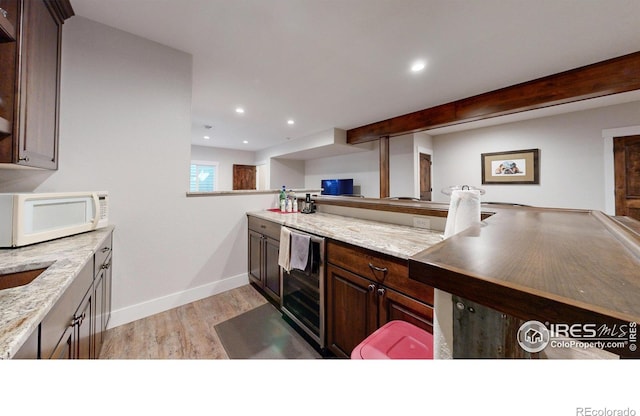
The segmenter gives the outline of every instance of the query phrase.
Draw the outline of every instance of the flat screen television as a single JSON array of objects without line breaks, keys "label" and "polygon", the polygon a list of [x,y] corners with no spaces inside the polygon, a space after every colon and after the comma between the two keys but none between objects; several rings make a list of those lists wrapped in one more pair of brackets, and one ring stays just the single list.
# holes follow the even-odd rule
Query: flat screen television
[{"label": "flat screen television", "polygon": [[349,195],[353,194],[353,179],[328,179],[324,180],[321,180],[321,189],[322,187],[321,195]]}]

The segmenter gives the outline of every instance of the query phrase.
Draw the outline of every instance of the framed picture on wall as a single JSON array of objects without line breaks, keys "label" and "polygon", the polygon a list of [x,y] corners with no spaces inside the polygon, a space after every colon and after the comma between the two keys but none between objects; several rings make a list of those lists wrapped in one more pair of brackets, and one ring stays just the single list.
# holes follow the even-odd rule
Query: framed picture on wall
[{"label": "framed picture on wall", "polygon": [[539,149],[529,149],[527,150],[521,150],[481,154],[482,178],[482,184],[539,184]]}]

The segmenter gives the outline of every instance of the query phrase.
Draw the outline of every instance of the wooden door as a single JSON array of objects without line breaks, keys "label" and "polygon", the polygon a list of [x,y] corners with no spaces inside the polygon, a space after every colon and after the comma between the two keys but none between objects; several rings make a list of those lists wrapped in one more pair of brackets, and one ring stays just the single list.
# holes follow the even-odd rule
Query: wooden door
[{"label": "wooden door", "polygon": [[104,324],[105,314],[104,316],[105,308],[105,281],[106,269],[101,269],[94,281],[94,308],[92,316],[93,336],[92,358],[99,358],[100,353],[104,339]]},{"label": "wooden door", "polygon": [[68,326],[64,332],[59,342],[50,354],[40,357],[46,359],[71,359],[75,358],[74,345],[74,336],[75,326]]},{"label": "wooden door", "polygon": [[239,165],[233,164],[233,190],[256,190],[256,166],[250,165]]},{"label": "wooden door", "polygon": [[113,256],[110,256],[105,264],[104,287],[104,298],[103,302],[104,312],[102,323],[103,321],[103,331],[106,331],[110,319],[112,307],[112,287],[113,283],[112,268],[112,262]]},{"label": "wooden door", "polygon": [[84,359],[94,358],[94,353],[92,349],[94,346],[94,340],[93,338],[94,328],[92,320],[95,313],[93,302],[93,288],[90,288],[75,315],[76,327],[76,331],[75,338],[76,342],[75,349],[76,356],[73,358]]},{"label": "wooden door", "polygon": [[31,166],[52,169],[57,169],[59,103],[60,49],[62,20],[45,1],[23,1],[24,11],[22,36],[20,40],[20,66],[21,80],[20,85],[18,162]]},{"label": "wooden door", "polygon": [[279,254],[279,241],[266,237],[263,240],[265,262],[264,267],[264,290],[278,303],[280,303],[280,267],[278,262]]},{"label": "wooden door", "polygon": [[432,196],[431,175],[431,155],[423,153],[420,153],[420,200],[431,201]]},{"label": "wooden door", "polygon": [[[0,72],[0,163],[13,163],[15,158],[13,129],[14,117],[14,104],[16,85],[16,56],[17,52],[15,40],[9,41],[10,38],[4,36],[4,27],[5,23],[0,31],[0,37],[4,40],[0,45],[0,61],[2,65]],[[15,0],[11,1],[0,1],[0,7],[4,9],[7,13],[7,18],[2,20],[10,23],[14,29],[14,33],[17,26],[18,2]],[[11,37],[15,39],[16,32]]]},{"label": "wooden door", "polygon": [[379,303],[379,326],[382,326],[388,322],[394,320],[400,320],[408,322],[417,326],[433,334],[433,308],[428,305],[418,301],[386,287],[378,286],[377,292]]},{"label": "wooden door", "polygon": [[369,280],[340,268],[329,264],[327,268],[327,341],[328,347],[337,357],[349,358],[353,349],[377,328],[377,304],[375,292],[375,284]]},{"label": "wooden door", "polygon": [[615,194],[615,210],[616,216],[627,216],[640,220],[640,135],[633,136],[619,137],[614,138],[614,160]]},{"label": "wooden door", "polygon": [[250,230],[249,233],[248,261],[249,265],[249,278],[261,287],[263,287],[262,272],[262,246],[263,236],[260,234]]}]

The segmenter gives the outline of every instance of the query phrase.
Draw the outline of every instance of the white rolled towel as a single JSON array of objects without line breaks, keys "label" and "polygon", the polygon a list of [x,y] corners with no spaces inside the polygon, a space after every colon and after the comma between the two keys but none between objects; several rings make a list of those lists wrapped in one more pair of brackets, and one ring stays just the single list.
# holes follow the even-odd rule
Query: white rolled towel
[{"label": "white rolled towel", "polygon": [[481,195],[479,190],[454,190],[451,195],[451,199],[445,227],[444,236],[445,239],[464,230],[472,225],[479,223],[481,219],[480,208],[480,197]]},{"label": "white rolled towel", "polygon": [[[452,192],[449,210],[445,227],[444,238],[448,238],[456,234],[481,221],[480,200],[481,195],[479,190],[455,190]],[[434,323],[433,327],[434,347],[434,359],[449,359],[453,358],[453,310],[452,297],[449,293],[436,289],[434,295]]]}]

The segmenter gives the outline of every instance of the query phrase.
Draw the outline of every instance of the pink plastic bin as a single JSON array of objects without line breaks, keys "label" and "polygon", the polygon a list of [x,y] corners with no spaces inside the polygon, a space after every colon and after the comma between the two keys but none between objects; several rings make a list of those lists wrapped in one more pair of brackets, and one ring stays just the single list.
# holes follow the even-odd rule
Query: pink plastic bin
[{"label": "pink plastic bin", "polygon": [[351,353],[351,359],[433,359],[433,338],[431,334],[416,326],[407,322],[398,320],[394,320],[387,323],[375,331],[358,345]]}]

